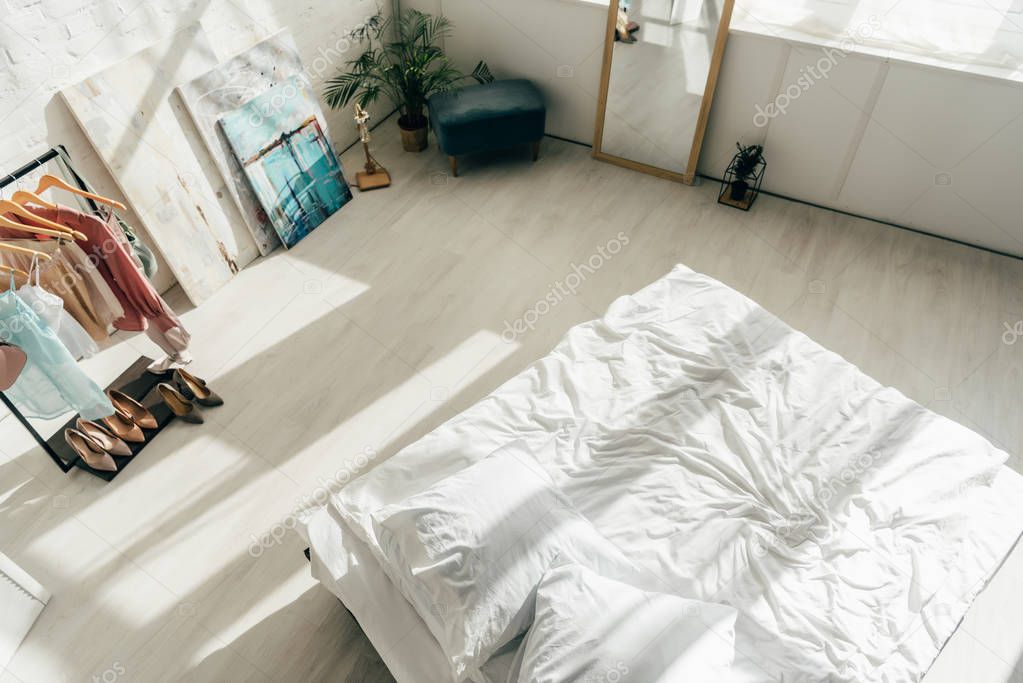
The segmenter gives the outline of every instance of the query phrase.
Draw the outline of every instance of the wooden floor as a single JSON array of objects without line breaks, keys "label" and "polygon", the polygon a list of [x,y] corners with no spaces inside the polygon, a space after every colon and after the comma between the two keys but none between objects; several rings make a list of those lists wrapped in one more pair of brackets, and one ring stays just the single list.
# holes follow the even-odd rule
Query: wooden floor
[{"label": "wooden floor", "polygon": [[[295,513],[331,486],[330,478],[357,470],[356,457],[385,458],[476,401],[549,350],[570,326],[601,314],[614,298],[642,287],[680,262],[728,283],[881,381],[980,432],[1013,454],[1023,454],[1023,340],[1004,333],[1023,317],[1023,262],[764,195],[749,214],[715,204],[715,186],[685,187],[594,161],[582,147],[547,139],[535,165],[525,149],[482,159],[464,158],[460,179],[446,176],[447,160],[434,146],[420,156],[402,153],[386,128],[376,157],[391,170],[394,186],[361,195],[295,249],[260,260],[207,303],[183,316],[194,337],[195,367],[227,400],[201,427],[173,424],[111,485],[80,472],[63,476],[8,418],[0,424],[0,548],[55,594],[0,681],[386,681],[391,679],[355,623],[331,595],[311,580],[298,535],[289,529]],[[925,680],[929,683],[1010,681],[1023,651],[1023,552],[1016,551],[980,598]],[[628,244],[586,277],[579,287],[512,343],[501,339],[507,324],[526,316],[552,289],[616,238]],[[155,353],[146,338],[133,335],[85,365],[99,382],[110,380],[141,353]],[[359,168],[358,149],[345,157],[349,175]]]}]

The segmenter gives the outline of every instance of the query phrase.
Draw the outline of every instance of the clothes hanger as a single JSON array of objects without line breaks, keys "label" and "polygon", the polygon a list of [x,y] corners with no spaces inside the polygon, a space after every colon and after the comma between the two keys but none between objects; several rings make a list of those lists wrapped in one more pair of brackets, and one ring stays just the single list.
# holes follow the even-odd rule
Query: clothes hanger
[{"label": "clothes hanger", "polygon": [[0,215],[0,226],[8,230],[12,230],[27,233],[34,236],[42,235],[64,240],[71,241],[75,236],[63,230],[51,230],[47,228],[37,227],[16,222],[9,219],[4,216]]},{"label": "clothes hanger", "polygon": [[[39,235],[44,235],[66,239],[83,240],[87,239],[86,235],[55,222],[45,219],[34,214],[22,206],[10,200],[0,200],[0,225],[7,228]],[[11,220],[1,214],[11,213],[40,226],[22,224]]]},{"label": "clothes hanger", "polygon": [[50,209],[57,209],[58,205],[44,199],[35,193],[22,190],[18,190],[11,196],[10,200],[15,203],[22,206],[26,204],[30,203]]},{"label": "clothes hanger", "polygon": [[46,174],[41,177],[39,184],[34,192],[37,196],[48,189],[54,187],[64,190],[73,194],[105,204],[122,211],[126,211],[126,206],[115,200],[91,193],[72,186],[65,181],[57,177],[50,174]]},{"label": "clothes hanger", "polygon": [[30,277],[28,273],[20,269],[9,266],[4,264],[0,264],[0,272],[7,273],[11,273],[18,276],[24,277],[27,281]]},{"label": "clothes hanger", "polygon": [[[0,241],[0,250],[10,251],[15,253],[19,253],[37,257],[44,261],[51,261],[51,256],[45,253]],[[0,220],[5,220],[1,216]]]},{"label": "clothes hanger", "polygon": [[[57,204],[47,201],[35,193],[24,190],[18,190],[9,198],[15,203],[23,206],[30,202],[49,209],[55,209],[59,208]],[[37,169],[44,167],[44,162],[36,159]],[[11,181],[16,180],[12,174]]]}]

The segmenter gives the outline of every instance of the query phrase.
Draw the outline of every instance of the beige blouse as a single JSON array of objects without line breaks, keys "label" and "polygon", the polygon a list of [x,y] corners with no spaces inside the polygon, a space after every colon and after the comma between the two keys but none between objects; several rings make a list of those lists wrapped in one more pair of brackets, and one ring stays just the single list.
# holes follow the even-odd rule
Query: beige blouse
[{"label": "beige blouse", "polygon": [[[72,243],[59,244],[56,240],[29,240],[5,240],[5,242],[49,254],[52,260],[40,262],[40,283],[44,288],[62,299],[65,309],[87,332],[96,342],[108,339],[111,323],[123,316],[123,309],[110,288],[96,270],[95,266],[81,248]],[[0,263],[28,272],[31,268],[32,255],[0,250]],[[0,284],[0,289],[7,290],[7,280]]]}]

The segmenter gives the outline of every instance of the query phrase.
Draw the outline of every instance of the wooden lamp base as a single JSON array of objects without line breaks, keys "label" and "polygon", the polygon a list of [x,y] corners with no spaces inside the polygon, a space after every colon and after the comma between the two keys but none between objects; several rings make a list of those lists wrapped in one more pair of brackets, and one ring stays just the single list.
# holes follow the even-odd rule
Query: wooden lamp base
[{"label": "wooden lamp base", "polygon": [[356,173],[356,184],[360,191],[366,191],[386,187],[391,184],[391,179],[389,173],[384,169],[378,167],[373,173],[362,171]]}]

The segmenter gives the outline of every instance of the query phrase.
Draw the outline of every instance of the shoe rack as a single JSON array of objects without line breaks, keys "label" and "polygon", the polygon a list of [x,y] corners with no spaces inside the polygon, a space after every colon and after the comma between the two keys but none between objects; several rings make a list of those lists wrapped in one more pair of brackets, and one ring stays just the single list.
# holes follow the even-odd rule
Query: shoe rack
[{"label": "shoe rack", "polygon": [[157,375],[147,371],[147,367],[154,362],[151,358],[142,356],[106,388],[121,391],[139,402],[151,412],[157,421],[157,428],[143,430],[147,440],[143,443],[127,443],[132,452],[131,456],[111,455],[117,466],[117,471],[111,472],[91,468],[74,452],[64,439],[64,430],[75,426],[77,415],[45,441],[10,403],[6,396],[0,395],[3,401],[65,473],[76,467],[107,481],[111,481],[129,465],[176,416],[162,400],[156,389],[158,383],[172,381],[170,372]]}]

